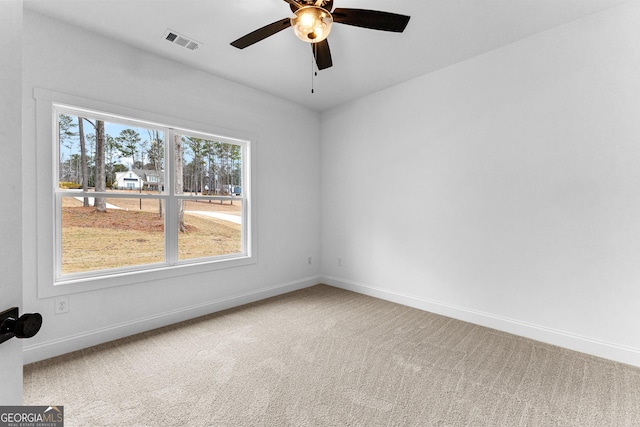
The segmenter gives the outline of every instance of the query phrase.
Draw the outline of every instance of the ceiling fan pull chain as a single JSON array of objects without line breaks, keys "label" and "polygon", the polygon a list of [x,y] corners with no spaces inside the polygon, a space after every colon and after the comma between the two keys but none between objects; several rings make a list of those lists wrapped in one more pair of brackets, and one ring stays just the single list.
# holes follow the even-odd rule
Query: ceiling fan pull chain
[{"label": "ceiling fan pull chain", "polygon": [[311,80],[311,93],[314,94],[314,75],[315,77],[317,75],[317,71],[315,69],[315,60],[317,48],[316,44],[313,44],[314,54],[311,59],[311,63],[312,65],[311,69],[312,73]]}]

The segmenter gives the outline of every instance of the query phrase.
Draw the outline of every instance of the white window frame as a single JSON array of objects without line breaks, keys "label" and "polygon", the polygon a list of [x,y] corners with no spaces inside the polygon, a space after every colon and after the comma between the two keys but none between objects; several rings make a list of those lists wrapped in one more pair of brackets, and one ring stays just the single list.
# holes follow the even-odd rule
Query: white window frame
[{"label": "white window frame", "polygon": [[[42,298],[145,282],[254,264],[257,262],[256,246],[256,204],[252,192],[255,188],[254,160],[257,138],[253,135],[227,130],[221,130],[212,126],[175,117],[171,117],[43,89],[37,88],[33,90],[36,103],[36,126],[37,214],[37,276],[38,296]],[[214,257],[185,260],[177,260],[177,237],[167,229],[165,241],[165,263],[60,276],[57,266],[61,255],[59,247],[61,225],[59,212],[61,196],[58,186],[57,166],[60,160],[57,146],[58,112],[80,115],[83,111],[107,120],[127,121],[139,127],[170,129],[170,133],[165,135],[165,192],[152,197],[165,199],[165,207],[180,199],[202,199],[208,196],[184,194],[174,195],[173,190],[173,172],[167,159],[173,159],[173,144],[168,143],[173,134],[193,136],[240,145],[242,149],[242,172],[243,194],[235,199],[242,199],[243,218],[242,225],[242,253]],[[171,209],[167,209],[167,221],[173,221]],[[79,114],[73,113],[74,108]]]}]

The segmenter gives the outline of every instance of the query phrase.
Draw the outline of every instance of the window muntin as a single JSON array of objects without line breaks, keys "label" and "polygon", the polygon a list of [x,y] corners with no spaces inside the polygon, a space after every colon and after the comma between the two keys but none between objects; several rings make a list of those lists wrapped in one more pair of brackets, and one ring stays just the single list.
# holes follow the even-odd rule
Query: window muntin
[{"label": "window muntin", "polygon": [[[247,180],[249,142],[171,127],[133,119],[53,104],[57,159],[55,167],[56,186],[54,190],[56,215],[55,236],[55,276],[58,283],[77,279],[108,276],[128,271],[137,271],[190,263],[215,262],[250,257],[247,191],[241,191]],[[81,149],[79,122],[84,122],[84,156]],[[101,158],[97,149],[101,140],[104,150]],[[100,163],[104,179],[100,188]],[[103,205],[106,212],[96,212]]]}]

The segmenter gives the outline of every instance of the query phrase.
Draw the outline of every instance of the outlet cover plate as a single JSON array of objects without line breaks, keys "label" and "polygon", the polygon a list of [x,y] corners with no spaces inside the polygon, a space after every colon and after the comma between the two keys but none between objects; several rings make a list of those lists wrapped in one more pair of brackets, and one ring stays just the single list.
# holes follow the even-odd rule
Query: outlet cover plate
[{"label": "outlet cover plate", "polygon": [[59,314],[68,313],[69,311],[69,298],[67,297],[57,297],[59,298],[55,298],[55,303],[54,310],[55,314]]}]

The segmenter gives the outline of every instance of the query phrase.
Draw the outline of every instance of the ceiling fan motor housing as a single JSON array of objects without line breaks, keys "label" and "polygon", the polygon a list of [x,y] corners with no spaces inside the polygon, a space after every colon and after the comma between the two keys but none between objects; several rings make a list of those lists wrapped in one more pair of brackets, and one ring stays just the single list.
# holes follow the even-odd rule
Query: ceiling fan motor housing
[{"label": "ceiling fan motor housing", "polygon": [[[322,8],[328,11],[331,11],[333,7],[333,1],[335,0],[322,0],[321,4],[318,4],[318,1],[314,0],[298,0],[297,3],[302,6],[317,6]],[[291,10],[295,13],[295,11],[299,9],[299,6],[294,6],[292,3],[290,6]]]},{"label": "ceiling fan motor housing", "polygon": [[317,43],[326,39],[331,30],[333,19],[330,13],[325,9],[315,6],[305,6],[294,12],[295,16],[291,18],[291,25],[298,38],[306,42],[313,43]]}]

